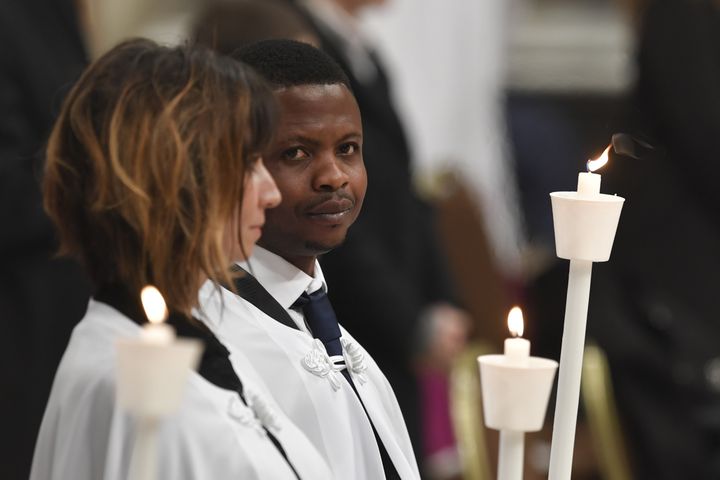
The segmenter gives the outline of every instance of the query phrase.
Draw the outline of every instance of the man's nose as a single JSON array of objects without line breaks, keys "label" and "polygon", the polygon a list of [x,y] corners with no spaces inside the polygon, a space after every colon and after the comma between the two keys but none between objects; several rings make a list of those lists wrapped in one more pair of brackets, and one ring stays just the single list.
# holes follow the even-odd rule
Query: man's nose
[{"label": "man's nose", "polygon": [[348,184],[349,178],[347,173],[341,160],[334,155],[326,155],[318,159],[317,170],[313,180],[313,189],[320,191],[335,191],[340,189]]}]

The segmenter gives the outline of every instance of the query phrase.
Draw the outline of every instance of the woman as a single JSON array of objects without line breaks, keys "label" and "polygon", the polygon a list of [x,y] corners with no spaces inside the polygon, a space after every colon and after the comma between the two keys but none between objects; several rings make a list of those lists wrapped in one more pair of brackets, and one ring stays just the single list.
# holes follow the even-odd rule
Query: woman
[{"label": "woman", "polygon": [[280,196],[259,155],[274,125],[272,96],[263,84],[241,64],[200,49],[160,47],[148,41],[136,40],[117,46],[88,68],[68,97],[50,138],[44,186],[45,207],[59,231],[62,253],[78,256],[96,284],[97,292],[80,324],[75,329],[56,376],[37,444],[31,479],[118,479],[127,477],[133,436],[133,421],[114,405],[115,339],[137,335],[146,320],[138,300],[142,286],[153,283],[163,293],[171,313],[169,320],[180,335],[201,339],[206,347],[197,374],[192,374],[180,411],[162,423],[159,440],[158,479],[262,479],[329,479],[328,467],[301,432],[280,412],[239,352],[229,352],[191,313],[197,302],[198,290],[205,280],[230,284],[229,263],[249,255],[262,230],[265,209],[279,204]]}]

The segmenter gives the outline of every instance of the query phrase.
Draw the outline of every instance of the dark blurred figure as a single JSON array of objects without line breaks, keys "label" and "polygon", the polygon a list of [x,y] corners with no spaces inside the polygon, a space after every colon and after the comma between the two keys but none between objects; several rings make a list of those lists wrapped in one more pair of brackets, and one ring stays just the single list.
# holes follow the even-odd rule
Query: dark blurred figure
[{"label": "dark blurred figure", "polygon": [[45,140],[64,94],[81,71],[86,61],[73,2],[69,0],[1,0],[0,7],[0,222],[0,314],[3,332],[0,338],[0,411],[4,417],[0,437],[0,479],[27,479],[37,433],[54,374],[72,328],[85,312],[90,286],[78,266],[70,261],[52,259],[56,246],[53,230],[43,211],[39,188]]},{"label": "dark blurred figure", "polygon": [[613,159],[606,176],[608,190],[627,197],[610,263],[599,265],[593,280],[593,292],[603,293],[591,297],[589,333],[595,336],[608,353],[618,400],[639,479],[720,479],[720,303],[717,292],[720,279],[720,172],[717,165],[720,157],[720,3],[715,0],[651,0],[639,10],[638,78],[633,112],[637,117],[632,131],[654,140],[655,151],[646,152],[638,159]]},{"label": "dark blurred figure", "polygon": [[310,25],[283,0],[208,0],[206,7],[198,14],[193,31],[193,40],[228,55],[243,47],[256,42],[273,39],[290,39],[318,46],[320,41],[314,34]]},{"label": "dark blurred figure", "polygon": [[342,323],[374,357],[394,388],[418,456],[433,446],[421,444],[420,392],[415,370],[420,363],[426,369],[445,371],[454,356],[464,345],[467,323],[465,313],[453,306],[455,296],[436,236],[433,212],[416,194],[412,186],[410,153],[402,124],[393,106],[388,78],[376,54],[364,41],[355,17],[363,7],[384,2],[380,0],[295,0],[293,3],[315,29],[323,49],[336,59],[348,74],[361,111],[364,133],[363,155],[368,174],[368,189],[362,213],[343,246],[324,256],[321,261],[324,273],[332,286],[328,293]]}]

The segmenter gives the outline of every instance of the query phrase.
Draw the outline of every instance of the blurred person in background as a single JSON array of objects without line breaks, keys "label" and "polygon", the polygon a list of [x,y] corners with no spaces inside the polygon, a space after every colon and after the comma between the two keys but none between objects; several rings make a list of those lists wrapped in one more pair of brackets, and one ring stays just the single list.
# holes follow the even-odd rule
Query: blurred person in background
[{"label": "blurred person in background", "polygon": [[276,39],[290,39],[307,43],[317,47],[320,41],[304,18],[286,4],[286,0],[210,0],[199,12],[193,23],[194,25],[191,35],[193,41],[205,45],[225,55],[229,55],[250,44],[265,40]]},{"label": "blurred person in background", "polygon": [[615,243],[612,261],[599,267],[592,288],[600,294],[591,299],[589,331],[607,351],[620,410],[638,479],[720,479],[720,304],[717,300],[717,287],[720,283],[720,172],[716,166],[720,151],[720,3],[715,0],[651,0],[631,2],[638,28],[637,79],[628,129],[649,140],[655,149],[638,152],[640,157],[613,160],[607,173],[607,188],[627,198]]},{"label": "blurred person in background", "polygon": [[1,384],[0,407],[5,419],[0,440],[0,478],[27,478],[34,444],[55,371],[72,329],[84,313],[90,291],[89,281],[74,260],[53,258],[57,244],[51,224],[43,211],[39,185],[44,159],[44,144],[63,97],[86,64],[85,49],[80,31],[77,5],[71,0],[3,0],[0,4],[0,151],[0,217],[3,226],[0,232],[0,314],[4,331],[0,344]]}]

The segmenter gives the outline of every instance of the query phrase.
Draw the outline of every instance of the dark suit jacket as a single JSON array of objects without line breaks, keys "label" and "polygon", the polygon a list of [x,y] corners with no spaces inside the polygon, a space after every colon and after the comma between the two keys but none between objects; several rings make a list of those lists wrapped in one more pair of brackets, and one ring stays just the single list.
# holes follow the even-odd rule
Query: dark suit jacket
[{"label": "dark suit jacket", "polygon": [[720,302],[717,295],[720,284],[720,133],[720,5],[710,0],[652,0],[644,16],[640,38],[636,100],[633,106],[645,133],[653,137],[659,153],[640,160],[615,159],[604,177],[610,190],[628,198],[622,215],[611,262],[598,266],[593,281],[589,330],[608,351],[621,412],[625,420],[640,479],[689,479],[720,478]]},{"label": "dark suit jacket", "polygon": [[4,329],[0,339],[0,377],[3,381],[0,405],[4,418],[0,439],[0,478],[16,479],[27,478],[35,440],[56,368],[72,328],[85,311],[89,286],[79,267],[72,262],[51,259],[56,249],[52,225],[43,213],[39,187],[44,143],[63,95],[85,64],[84,52],[76,26],[70,0],[1,0],[0,5],[0,320]]},{"label": "dark suit jacket", "polygon": [[414,192],[410,172],[410,154],[401,122],[393,106],[388,81],[380,63],[374,58],[379,73],[372,83],[362,83],[354,76],[340,47],[343,41],[305,12],[300,11],[313,26],[322,42],[321,48],[337,60],[348,75],[361,111],[364,134],[363,156],[368,174],[368,188],[362,212],[343,246],[323,256],[321,264],[331,286],[329,294],[340,321],[371,353],[393,386],[406,419],[411,436],[419,453],[419,413],[417,385],[411,370],[419,317],[424,309],[434,302],[453,300],[452,291],[434,229],[433,212]]}]

